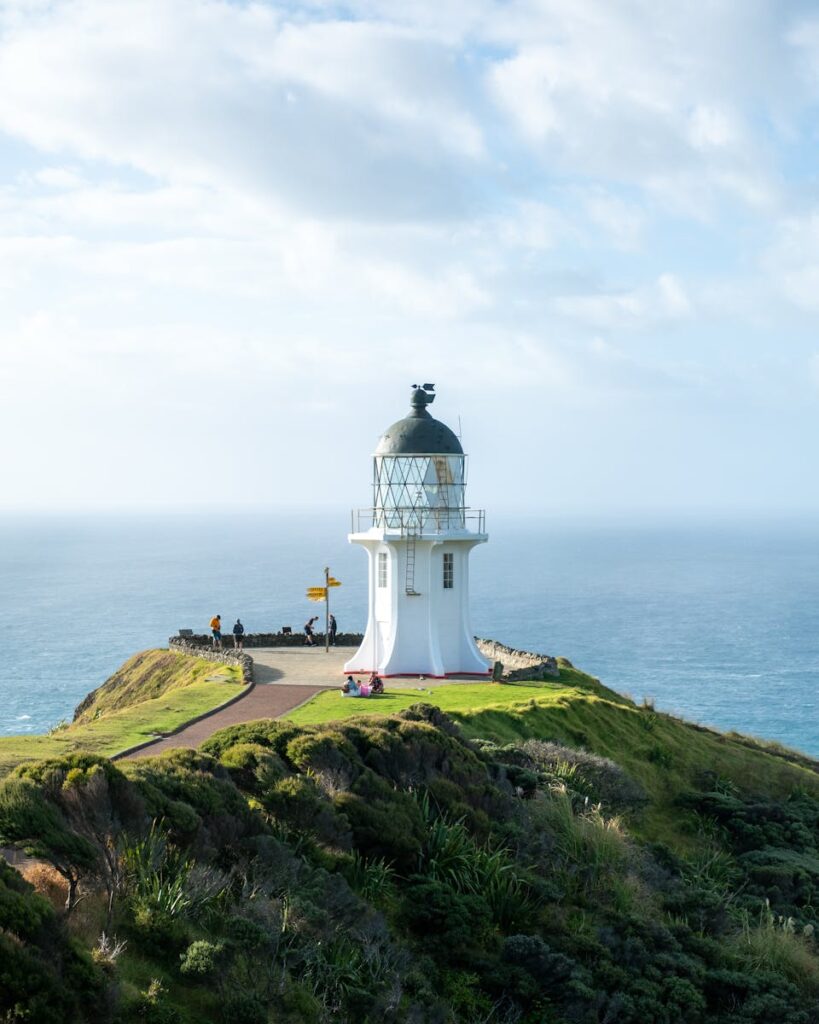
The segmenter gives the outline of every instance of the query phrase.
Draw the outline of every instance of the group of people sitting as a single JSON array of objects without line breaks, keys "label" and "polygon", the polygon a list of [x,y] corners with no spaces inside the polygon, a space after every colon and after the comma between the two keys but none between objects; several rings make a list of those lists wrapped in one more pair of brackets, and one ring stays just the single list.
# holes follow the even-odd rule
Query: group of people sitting
[{"label": "group of people sitting", "polygon": [[384,687],[383,680],[374,671],[367,682],[359,682],[354,679],[352,675],[348,676],[342,688],[342,696],[361,697],[368,697],[384,693]]}]

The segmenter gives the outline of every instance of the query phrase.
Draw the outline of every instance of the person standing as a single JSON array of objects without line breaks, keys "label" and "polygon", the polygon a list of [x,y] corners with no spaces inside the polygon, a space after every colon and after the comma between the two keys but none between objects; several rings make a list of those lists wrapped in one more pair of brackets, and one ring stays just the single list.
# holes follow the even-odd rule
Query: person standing
[{"label": "person standing", "polygon": [[218,613],[212,619],[210,622],[210,626],[213,640],[212,641],[214,649],[222,649],[221,617]]},{"label": "person standing", "polygon": [[337,623],[334,615],[330,613],[329,620],[328,638],[330,646],[335,646],[337,629]]},{"label": "person standing", "polygon": [[244,627],[239,618],[238,617],[233,627],[234,647],[239,650],[243,649],[243,639],[245,631]]},{"label": "person standing", "polygon": [[313,624],[318,620],[318,616],[314,616],[307,621],[304,626],[305,641],[305,645],[311,646],[315,646],[313,638]]}]

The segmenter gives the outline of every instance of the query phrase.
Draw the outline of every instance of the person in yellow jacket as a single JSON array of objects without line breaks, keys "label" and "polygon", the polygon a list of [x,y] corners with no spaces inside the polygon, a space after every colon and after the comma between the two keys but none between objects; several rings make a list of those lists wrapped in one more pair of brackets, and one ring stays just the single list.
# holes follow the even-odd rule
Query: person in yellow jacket
[{"label": "person in yellow jacket", "polygon": [[221,620],[221,616],[217,613],[210,622],[210,627],[212,632],[213,642],[213,647],[221,649],[222,647]]}]

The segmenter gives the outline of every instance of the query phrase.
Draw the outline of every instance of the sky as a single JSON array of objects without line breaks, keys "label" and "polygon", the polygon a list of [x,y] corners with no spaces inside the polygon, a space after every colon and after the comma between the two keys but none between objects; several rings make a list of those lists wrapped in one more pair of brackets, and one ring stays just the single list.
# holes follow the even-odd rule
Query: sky
[{"label": "sky", "polygon": [[819,513],[815,450],[819,418],[819,6],[785,0],[493,0],[444,0],[252,3],[212,0],[0,0],[0,508],[33,509],[367,504],[371,456],[380,432],[406,412],[411,383],[436,382],[434,414],[459,431],[470,460],[471,505],[558,515]]}]

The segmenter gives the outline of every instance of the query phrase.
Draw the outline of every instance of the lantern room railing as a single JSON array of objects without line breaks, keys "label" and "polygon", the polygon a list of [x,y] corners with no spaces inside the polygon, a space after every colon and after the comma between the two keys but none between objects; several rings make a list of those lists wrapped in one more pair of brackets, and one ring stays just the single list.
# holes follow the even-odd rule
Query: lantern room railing
[{"label": "lantern room railing", "polygon": [[375,528],[399,532],[402,536],[436,534],[442,534],[459,531],[481,534],[485,533],[485,510],[456,507],[368,507],[370,508],[353,509],[351,513],[351,533],[362,533]]}]

